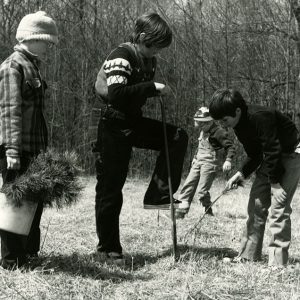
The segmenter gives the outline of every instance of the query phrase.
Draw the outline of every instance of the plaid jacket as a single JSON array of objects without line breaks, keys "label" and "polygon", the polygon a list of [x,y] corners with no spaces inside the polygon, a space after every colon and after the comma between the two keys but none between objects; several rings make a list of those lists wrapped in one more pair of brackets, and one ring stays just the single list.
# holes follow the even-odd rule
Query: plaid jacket
[{"label": "plaid jacket", "polygon": [[34,56],[19,46],[14,47],[15,52],[8,57],[0,66],[0,145],[4,145],[6,150],[6,155],[15,156],[20,155],[24,150],[33,154],[38,154],[41,150],[45,150],[47,146],[47,129],[45,119],[43,114],[44,106],[44,94],[46,85],[42,79],[37,64],[38,62],[35,56]]}]

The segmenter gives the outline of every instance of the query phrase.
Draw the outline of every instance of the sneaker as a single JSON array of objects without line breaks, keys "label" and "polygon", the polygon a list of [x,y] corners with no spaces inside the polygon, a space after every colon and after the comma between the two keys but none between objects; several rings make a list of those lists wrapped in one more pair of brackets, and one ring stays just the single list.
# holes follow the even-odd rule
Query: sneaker
[{"label": "sneaker", "polygon": [[214,216],[214,214],[212,210],[212,207],[205,207],[205,214],[209,215],[210,216]]},{"label": "sneaker", "polygon": [[237,257],[233,258],[231,262],[234,263],[238,263],[238,264],[242,263],[241,264],[250,262],[250,259],[244,258],[246,257],[236,256]]},{"label": "sneaker", "polygon": [[[151,203],[144,202],[144,209],[152,209],[169,210],[170,208],[170,200],[171,199],[167,198],[162,199],[162,200]],[[173,200],[174,207],[176,210],[181,202],[181,201],[174,199]]]},{"label": "sneaker", "polygon": [[187,213],[190,208],[190,203],[187,201],[181,201],[181,202],[178,207],[179,209],[184,210],[185,210]]},{"label": "sneaker", "polygon": [[181,201],[181,203],[179,203],[178,208],[177,210],[176,208],[175,214],[175,218],[178,219],[183,219],[185,216],[189,211],[190,207],[190,203],[187,201]]},{"label": "sneaker", "polygon": [[122,253],[114,252],[96,251],[97,252],[93,253],[93,259],[101,263],[105,263],[120,266],[124,266],[125,264],[125,259],[123,254]]}]

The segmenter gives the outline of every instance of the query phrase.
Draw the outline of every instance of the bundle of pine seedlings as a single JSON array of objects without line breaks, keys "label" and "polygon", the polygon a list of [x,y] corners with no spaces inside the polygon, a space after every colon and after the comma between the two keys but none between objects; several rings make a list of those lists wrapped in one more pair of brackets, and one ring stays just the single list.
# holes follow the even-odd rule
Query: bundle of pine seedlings
[{"label": "bundle of pine seedlings", "polygon": [[83,188],[79,178],[80,170],[78,162],[78,155],[74,152],[69,152],[67,151],[62,153],[52,149],[38,155],[31,163],[25,173],[18,177],[11,183],[4,184],[1,190],[6,196],[8,200],[13,206],[20,207],[24,201],[29,201],[36,202],[43,201],[44,207],[53,207],[60,208],[71,205],[77,201]]}]

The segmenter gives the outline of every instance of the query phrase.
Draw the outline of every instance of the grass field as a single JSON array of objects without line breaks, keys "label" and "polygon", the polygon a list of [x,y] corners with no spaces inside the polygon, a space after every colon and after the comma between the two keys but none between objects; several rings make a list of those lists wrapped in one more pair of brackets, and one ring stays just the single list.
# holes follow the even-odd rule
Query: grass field
[{"label": "grass field", "polygon": [[[43,269],[29,271],[22,269],[12,272],[0,269],[0,299],[110,299],[164,299],[300,299],[300,269],[298,261],[300,261],[300,199],[297,191],[293,202],[291,260],[291,266],[283,272],[272,272],[267,266],[267,257],[264,255],[264,261],[258,263],[236,264],[223,262],[223,257],[233,257],[237,252],[242,229],[246,219],[246,208],[249,185],[224,195],[214,206],[215,217],[205,217],[195,231],[190,231],[203,213],[203,208],[197,203],[193,203],[191,211],[187,219],[177,221],[178,247],[180,258],[175,264],[172,255],[171,222],[157,211],[142,210],[142,201],[146,186],[146,181],[128,180],[124,188],[124,204],[120,219],[121,229],[121,239],[126,257],[126,264],[123,268],[94,262],[90,254],[95,248],[97,242],[95,229],[94,210],[94,178],[84,179],[86,187],[79,203],[68,209],[59,211],[46,209],[42,219],[42,247],[39,260]],[[225,182],[216,182],[212,190],[212,200],[220,194]],[[265,241],[264,254],[266,254],[269,236],[267,231]]]}]

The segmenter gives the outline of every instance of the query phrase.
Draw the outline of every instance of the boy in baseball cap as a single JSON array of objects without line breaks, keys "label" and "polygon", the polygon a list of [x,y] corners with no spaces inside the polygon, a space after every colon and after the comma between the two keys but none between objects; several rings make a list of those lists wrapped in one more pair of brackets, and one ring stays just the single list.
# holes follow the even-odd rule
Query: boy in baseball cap
[{"label": "boy in baseball cap", "polygon": [[233,141],[230,138],[227,131],[215,123],[211,116],[207,107],[201,107],[196,112],[194,116],[194,125],[200,131],[198,148],[193,160],[191,168],[179,195],[179,199],[181,202],[175,214],[177,218],[184,218],[185,214],[189,211],[192,200],[198,187],[197,199],[201,202],[204,207],[207,214],[213,216],[213,212],[211,206],[211,200],[209,191],[215,178],[218,164],[218,161],[216,155],[216,151],[224,148],[227,153],[226,159],[223,165],[223,171],[228,172],[231,168],[231,161],[235,154],[235,149]]}]

